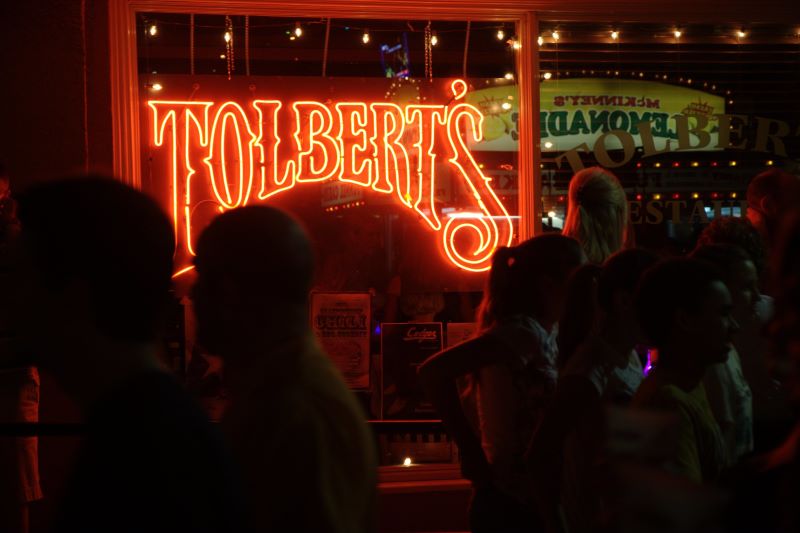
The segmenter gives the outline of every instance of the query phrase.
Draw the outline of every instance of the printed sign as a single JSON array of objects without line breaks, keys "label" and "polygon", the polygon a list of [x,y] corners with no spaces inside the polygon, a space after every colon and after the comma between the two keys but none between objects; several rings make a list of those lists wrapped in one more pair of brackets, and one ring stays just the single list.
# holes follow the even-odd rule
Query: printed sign
[{"label": "printed sign", "polygon": [[311,296],[311,314],[312,328],[319,342],[340,371],[347,385],[353,389],[369,389],[370,380],[370,293],[335,293],[313,292]]},{"label": "printed sign", "polygon": [[472,322],[460,323],[451,322],[447,324],[446,334],[447,332],[447,347],[449,348],[459,344],[468,340],[472,337],[477,329],[477,323]]},{"label": "printed sign", "polygon": [[442,323],[384,323],[381,327],[382,373],[382,411],[384,419],[424,419],[437,417],[431,403],[427,402],[417,380],[417,368],[429,357],[443,349]]},{"label": "printed sign", "polygon": [[[692,146],[698,146],[705,150],[718,149],[718,120],[713,116],[726,113],[724,97],[689,88],[648,81],[612,79],[572,78],[563,80],[543,82],[540,87],[540,119],[542,152],[555,152],[569,150],[585,142],[590,148],[607,131],[624,131],[632,136],[635,146],[640,147],[652,142],[652,150],[664,150],[669,140],[674,146],[679,138],[679,128],[686,128]],[[468,92],[466,101],[479,109],[484,116],[482,128],[483,139],[470,144],[471,150],[502,151],[518,151],[518,85],[510,84]],[[620,149],[623,145],[615,137],[605,139],[606,150]],[[637,125],[643,122],[650,122],[650,131],[643,136]],[[686,125],[676,121],[675,115],[686,115]],[[697,129],[700,120],[704,126]]]}]

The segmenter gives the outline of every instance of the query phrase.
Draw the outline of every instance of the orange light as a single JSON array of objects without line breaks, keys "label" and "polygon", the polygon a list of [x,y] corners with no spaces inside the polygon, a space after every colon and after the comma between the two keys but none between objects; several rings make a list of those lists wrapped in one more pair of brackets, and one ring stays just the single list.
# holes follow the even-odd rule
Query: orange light
[{"label": "orange light", "polygon": [[[152,100],[147,102],[151,112],[152,146],[169,148],[172,197],[171,212],[177,241],[190,256],[194,254],[193,212],[200,203],[209,202],[220,212],[267,199],[298,184],[333,180],[362,186],[395,197],[397,202],[418,213],[431,229],[441,233],[442,252],[456,266],[467,271],[486,271],[497,246],[510,244],[514,236],[511,217],[491,187],[491,178],[485,176],[470,152],[467,142],[480,142],[483,116],[477,107],[462,101],[468,90],[467,82],[455,79],[449,87],[454,97],[450,105],[400,105],[384,102],[339,102],[332,104],[307,100],[286,104],[278,100],[253,100],[247,109],[235,101],[211,102]],[[450,166],[445,172],[463,183],[470,197],[469,206],[478,216],[466,218],[451,217],[443,225],[435,203],[437,167]],[[290,143],[283,142],[281,131],[292,131]],[[436,163],[444,155],[444,163]]]}]

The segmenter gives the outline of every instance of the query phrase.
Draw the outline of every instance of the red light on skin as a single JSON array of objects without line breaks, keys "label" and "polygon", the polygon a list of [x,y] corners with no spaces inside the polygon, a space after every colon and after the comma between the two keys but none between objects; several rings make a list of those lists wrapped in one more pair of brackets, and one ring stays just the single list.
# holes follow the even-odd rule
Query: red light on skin
[{"label": "red light on skin", "polygon": [[[386,102],[339,102],[335,104],[306,100],[287,104],[278,100],[253,100],[248,107],[233,101],[213,102],[149,100],[151,142],[154,147],[164,147],[168,154],[171,183],[171,211],[177,243],[192,256],[195,229],[191,221],[195,207],[209,201],[221,212],[268,198],[303,183],[334,180],[371,188],[377,192],[392,195],[398,203],[417,212],[431,229],[440,233],[444,255],[458,268],[477,272],[489,270],[495,248],[510,245],[513,238],[513,221],[468,148],[468,143],[481,141],[483,116],[478,108],[463,101],[468,85],[462,80],[455,80],[450,87],[453,97],[449,105],[409,105],[404,107]],[[470,200],[469,208],[478,216],[440,221],[435,203],[436,168],[448,165],[443,171],[461,180]],[[191,268],[176,271],[176,277]],[[417,162],[416,169],[410,168],[413,160]]]}]

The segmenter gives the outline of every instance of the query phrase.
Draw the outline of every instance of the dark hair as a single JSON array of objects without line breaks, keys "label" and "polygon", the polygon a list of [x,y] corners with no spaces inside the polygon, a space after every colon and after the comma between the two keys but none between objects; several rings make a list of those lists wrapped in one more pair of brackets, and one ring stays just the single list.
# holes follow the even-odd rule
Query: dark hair
[{"label": "dark hair", "polygon": [[752,261],[751,257],[740,247],[730,244],[710,244],[697,247],[689,257],[710,263],[727,277],[730,273],[731,269],[735,264],[747,261]]},{"label": "dark hair", "polygon": [[545,234],[528,240],[514,247],[500,247],[494,254],[485,292],[479,313],[480,329],[486,329],[498,321],[513,315],[523,313],[532,314],[547,306],[548,302],[541,301],[537,285],[542,277],[558,280],[565,280],[583,261],[584,257],[580,245],[575,239],[557,234]]},{"label": "dark hair", "polygon": [[766,248],[762,237],[758,230],[747,218],[739,217],[720,217],[713,220],[710,225],[706,227],[698,237],[697,248],[705,245],[716,244],[728,244],[737,246],[743,250],[749,255],[755,266],[760,277],[763,273],[766,265]]},{"label": "dark hair", "polygon": [[695,310],[699,309],[713,282],[722,280],[720,273],[709,264],[700,260],[688,258],[670,258],[660,262],[644,273],[638,286],[635,300],[637,311],[643,331],[655,347],[660,347],[668,342],[671,337],[676,310]]},{"label": "dark hair", "polygon": [[658,256],[650,251],[639,249],[630,249],[618,252],[609,257],[602,266],[584,265],[574,273],[570,281],[564,315],[559,323],[559,366],[563,367],[581,343],[587,339],[597,325],[600,310],[609,311],[616,291],[625,291],[633,294],[641,275],[658,261]]},{"label": "dark hair", "polygon": [[583,252],[580,245],[575,239],[554,233],[549,233],[528,240],[516,246],[498,248],[492,259],[492,267],[479,311],[480,329],[485,329],[500,320],[519,313],[533,314],[550,303],[541,300],[538,287],[542,277],[564,281],[583,261]]},{"label": "dark hair", "polygon": [[[768,327],[770,339],[770,356],[774,362],[783,361],[790,357],[796,357],[792,362],[794,373],[800,372],[800,362],[796,359],[797,350],[790,347],[800,341],[800,212],[794,212],[785,219],[778,236],[776,247],[774,253],[772,288],[776,296],[774,317]],[[794,382],[796,387],[800,386],[800,380],[795,376]]]},{"label": "dark hair", "polygon": [[257,313],[277,309],[276,304],[306,307],[314,269],[313,253],[307,235],[299,223],[287,213],[269,206],[248,206],[229,211],[215,218],[199,237],[195,262],[199,274],[211,277],[224,276],[246,290],[242,292],[253,312]]},{"label": "dark hair", "polygon": [[780,196],[786,187],[797,183],[800,178],[781,169],[777,168],[771,168],[755,176],[750,182],[747,190],[746,197],[748,204],[754,208],[763,198],[768,197],[776,198]]},{"label": "dark hair", "polygon": [[19,212],[23,241],[30,251],[47,289],[57,291],[76,279],[87,283],[97,328],[111,338],[128,341],[154,341],[162,331],[171,283],[172,261],[175,246],[173,230],[167,217],[153,200],[141,193],[109,177],[95,176],[61,180],[33,188],[19,199]]}]

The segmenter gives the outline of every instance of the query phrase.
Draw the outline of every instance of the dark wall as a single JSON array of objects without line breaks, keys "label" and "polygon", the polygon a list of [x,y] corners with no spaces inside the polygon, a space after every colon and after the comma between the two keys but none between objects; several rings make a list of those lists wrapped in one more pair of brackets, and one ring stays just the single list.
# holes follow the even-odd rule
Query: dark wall
[{"label": "dark wall", "polygon": [[108,46],[108,9],[106,0],[26,0],[0,2],[0,14],[3,30],[0,34],[0,158],[11,177],[13,189],[20,190],[36,182],[86,170],[111,171],[112,155]]}]

